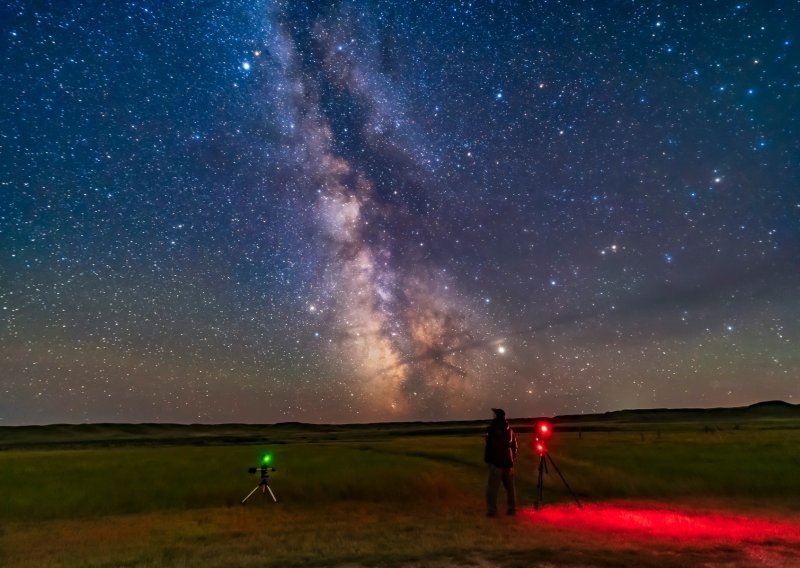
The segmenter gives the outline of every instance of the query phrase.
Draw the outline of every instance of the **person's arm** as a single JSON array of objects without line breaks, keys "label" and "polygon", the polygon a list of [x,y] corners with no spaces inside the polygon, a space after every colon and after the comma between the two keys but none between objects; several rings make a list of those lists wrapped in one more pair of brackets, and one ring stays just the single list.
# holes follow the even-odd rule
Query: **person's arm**
[{"label": "person's arm", "polygon": [[511,444],[512,456],[515,460],[517,455],[518,447],[518,443],[514,432],[512,429],[511,434]]}]

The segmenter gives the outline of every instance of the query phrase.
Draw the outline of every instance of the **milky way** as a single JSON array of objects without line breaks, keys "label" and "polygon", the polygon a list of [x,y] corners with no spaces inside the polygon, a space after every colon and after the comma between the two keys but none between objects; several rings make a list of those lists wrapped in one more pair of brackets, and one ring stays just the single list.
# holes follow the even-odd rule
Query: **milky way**
[{"label": "milky way", "polygon": [[661,2],[589,3],[242,2],[209,3],[11,3],[2,9],[3,65],[0,231],[0,424],[102,421],[224,422],[434,420],[487,417],[489,407],[503,406],[511,416],[605,411],[624,407],[741,405],[775,397],[796,403],[800,397],[800,198],[798,6],[724,2],[701,7]]},{"label": "milky way", "polygon": [[[348,8],[320,20],[311,27],[307,46],[298,45],[275,7],[268,14],[266,55],[275,67],[272,100],[280,100],[280,119],[286,132],[285,144],[300,174],[301,190],[311,203],[311,240],[320,250],[319,298],[308,309],[326,322],[325,326],[334,337],[326,351],[355,379],[348,384],[366,413],[377,411],[384,417],[401,417],[413,413],[447,414],[473,402],[481,382],[458,366],[456,349],[472,337],[472,329],[487,330],[486,324],[458,299],[457,286],[447,278],[442,266],[430,261],[422,250],[426,236],[417,244],[411,235],[422,234],[423,221],[401,200],[387,199],[376,186],[365,163],[370,159],[387,161],[400,169],[381,190],[395,196],[427,181],[415,172],[430,170],[417,141],[425,137],[410,124],[391,85],[376,68],[379,55],[373,43],[360,38],[358,17]],[[336,141],[350,129],[334,130],[335,117],[329,117],[321,107],[323,90],[330,104],[350,104],[361,108],[362,119],[348,135],[363,149],[362,155],[353,157],[336,151]],[[310,63],[300,56],[305,52],[318,54]]]}]

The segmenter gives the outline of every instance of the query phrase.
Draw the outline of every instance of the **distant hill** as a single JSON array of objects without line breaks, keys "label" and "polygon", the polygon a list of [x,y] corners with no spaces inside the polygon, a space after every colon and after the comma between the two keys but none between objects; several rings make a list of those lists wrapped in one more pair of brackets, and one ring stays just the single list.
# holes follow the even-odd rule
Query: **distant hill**
[{"label": "distant hill", "polygon": [[800,419],[800,406],[781,401],[764,401],[746,407],[695,408],[671,409],[665,408],[622,410],[590,415],[566,415],[554,417],[554,423],[611,422],[635,422],[639,423],[680,422],[731,422],[761,419],[781,420],[786,419]]},{"label": "distant hill", "polygon": [[[176,424],[119,424],[111,423],[0,427],[0,450],[45,447],[108,447],[138,445],[179,445],[280,444],[303,442],[321,443],[342,440],[370,440],[397,437],[442,435],[482,435],[488,420],[468,421],[385,423],[341,425],[307,424],[295,422],[263,425],[245,424],[194,425]],[[780,401],[765,401],[745,407],[700,409],[633,409],[586,415],[568,415],[548,417],[557,431],[585,431],[704,430],[726,428],[775,429],[800,428],[800,406]],[[518,432],[531,431],[539,418],[531,417],[510,420]]]},{"label": "distant hill", "polygon": [[781,411],[785,411],[795,412],[800,408],[800,404],[795,405],[779,400],[772,401],[765,401],[753,404],[745,408],[753,410],[754,409],[764,409],[771,412],[776,410]]}]

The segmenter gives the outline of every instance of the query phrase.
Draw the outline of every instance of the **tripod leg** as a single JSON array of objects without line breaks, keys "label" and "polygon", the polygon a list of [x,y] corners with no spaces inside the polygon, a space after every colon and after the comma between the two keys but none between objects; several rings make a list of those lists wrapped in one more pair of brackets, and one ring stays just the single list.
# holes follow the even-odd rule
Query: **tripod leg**
[{"label": "tripod leg", "polygon": [[582,505],[577,497],[570,487],[568,483],[551,456],[547,452],[546,456],[550,459],[550,462],[553,466],[564,484],[572,496],[579,508],[582,508]]},{"label": "tripod leg", "polygon": [[250,496],[258,490],[260,486],[256,486],[241,502],[241,504],[245,504],[245,503]]},{"label": "tripod leg", "polygon": [[545,464],[544,460],[544,456],[541,455],[538,470],[537,494],[535,508],[537,510],[540,508],[542,500],[543,494],[543,476]]},{"label": "tripod leg", "polygon": [[274,502],[277,503],[277,501],[276,497],[274,493],[269,485],[266,485],[266,488],[269,492]]}]

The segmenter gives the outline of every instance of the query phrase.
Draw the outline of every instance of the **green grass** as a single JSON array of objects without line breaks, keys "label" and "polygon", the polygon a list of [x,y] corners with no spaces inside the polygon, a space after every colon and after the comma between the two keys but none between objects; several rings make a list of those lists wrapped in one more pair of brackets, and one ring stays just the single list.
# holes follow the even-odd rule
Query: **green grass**
[{"label": "green grass", "polygon": [[761,501],[773,506],[797,509],[800,505],[800,493],[790,490],[800,470],[800,454],[793,449],[800,441],[800,430],[730,430],[710,433],[679,432],[662,433],[659,437],[650,432],[643,441],[641,435],[632,433],[591,434],[578,441],[561,438],[554,442],[552,451],[561,466],[570,472],[570,480],[589,495],[601,498],[696,499],[705,497],[728,498],[737,501]]},{"label": "green grass", "polygon": [[[101,450],[12,451],[0,453],[0,520],[41,520],[70,517],[86,517],[235,505],[260,479],[247,473],[248,466],[259,465],[260,448],[253,446],[235,447],[220,446],[205,448],[190,447],[170,448],[116,448]],[[301,444],[271,448],[276,472],[271,474],[271,483],[283,501],[297,505],[346,500],[351,501],[393,502],[427,498],[443,493],[451,494],[457,490],[451,479],[465,476],[451,463],[430,469],[423,458],[334,443],[330,444]]]},{"label": "green grass", "polygon": [[[402,435],[401,429],[344,435],[338,440],[321,441],[327,434],[317,431],[305,438],[297,425],[288,439],[268,445],[140,445],[103,448],[7,450],[0,452],[0,566],[326,566],[339,564],[402,566],[425,559],[424,565],[460,565],[479,560],[506,566],[529,566],[530,559],[595,566],[654,565],[686,565],[681,559],[697,555],[698,562],[735,562],[741,552],[716,545],[698,549],[673,544],[610,542],[601,535],[576,538],[523,519],[485,519],[483,499],[485,480],[481,435]],[[581,432],[555,433],[550,452],[581,499],[589,503],[625,499],[720,508],[739,513],[789,517],[800,507],[800,494],[796,489],[800,473],[800,430],[732,430],[705,432],[696,429],[677,431]],[[529,434],[520,434],[521,449],[517,467],[517,490],[521,506],[533,505],[537,459],[531,450]],[[259,481],[247,472],[267,449],[273,454],[270,483],[280,500],[277,506],[257,492],[246,507],[238,503]],[[548,505],[571,502],[559,479],[552,474],[545,479],[545,500]]]}]

